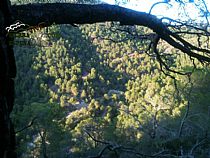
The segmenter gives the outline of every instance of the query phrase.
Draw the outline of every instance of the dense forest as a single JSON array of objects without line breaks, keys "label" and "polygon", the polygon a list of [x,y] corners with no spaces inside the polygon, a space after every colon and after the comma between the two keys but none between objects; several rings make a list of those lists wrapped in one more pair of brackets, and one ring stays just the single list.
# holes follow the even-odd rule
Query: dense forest
[{"label": "dense forest", "polygon": [[[17,148],[18,156],[22,158],[60,158],[101,157],[114,158],[157,157],[175,157],[204,158],[210,157],[210,78],[209,65],[192,58],[162,41],[159,42],[158,48],[165,63],[170,66],[170,70],[162,67],[158,54],[148,48],[148,40],[141,40],[140,35],[153,33],[150,29],[139,26],[127,26],[121,25],[117,22],[107,22],[102,23],[81,25],[54,25],[33,31],[24,31],[24,34],[15,34],[14,49],[17,68],[16,87],[15,94],[16,98],[12,116],[17,138]],[[198,44],[209,50],[209,37],[201,36]],[[182,34],[193,44],[197,45],[197,39],[192,34]],[[14,5],[25,2],[13,1]]]}]

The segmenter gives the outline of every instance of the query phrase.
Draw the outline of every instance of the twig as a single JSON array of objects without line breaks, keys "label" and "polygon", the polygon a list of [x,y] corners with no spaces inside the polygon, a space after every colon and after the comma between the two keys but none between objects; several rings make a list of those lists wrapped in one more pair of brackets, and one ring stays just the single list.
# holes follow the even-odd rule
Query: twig
[{"label": "twig", "polygon": [[189,77],[189,82],[191,86],[190,85],[190,89],[188,95],[188,101],[185,114],[182,120],[180,125],[178,137],[180,138],[182,136],[182,132],[183,130],[184,124],[188,116],[190,107],[190,100],[189,100],[191,95],[193,84],[191,81],[190,76]]},{"label": "twig", "polygon": [[117,152],[115,151],[118,150],[125,152],[131,153],[139,157],[149,157],[151,158],[158,157],[167,151],[165,150],[163,150],[159,152],[152,155],[149,155],[138,152],[131,148],[124,147],[120,145],[118,145],[104,141],[98,140],[93,137],[86,129],[85,131],[88,135],[92,139],[97,142],[102,144],[106,144],[106,146],[102,148],[102,149],[97,156],[91,156],[88,158],[101,158],[106,149],[109,149],[111,151]]},{"label": "twig", "polygon": [[15,135],[16,134],[23,131],[28,128],[32,126],[34,123],[34,122],[37,118],[38,117],[34,117],[30,122],[28,125],[17,131],[15,131]]},{"label": "twig", "polygon": [[192,148],[190,152],[190,155],[193,155],[193,153],[197,148],[205,143],[206,139],[207,138],[203,138],[200,142],[197,141],[196,143]]},{"label": "twig", "polygon": [[172,5],[168,3],[169,1],[168,0],[164,2],[157,2],[153,4],[149,11],[149,14],[151,14],[153,8],[159,4],[166,4],[172,6]]},{"label": "twig", "polygon": [[101,158],[106,149],[108,149],[112,146],[108,145],[106,145],[98,154],[97,156],[90,156],[87,158]]}]

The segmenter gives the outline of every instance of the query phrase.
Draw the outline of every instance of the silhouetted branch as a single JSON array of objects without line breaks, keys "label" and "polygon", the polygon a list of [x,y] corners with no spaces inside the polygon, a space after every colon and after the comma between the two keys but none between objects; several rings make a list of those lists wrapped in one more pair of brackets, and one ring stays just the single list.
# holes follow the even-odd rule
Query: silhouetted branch
[{"label": "silhouetted branch", "polygon": [[[30,4],[24,5],[12,6],[12,10],[13,14],[15,20],[20,20],[25,23],[31,25],[36,25],[44,21],[46,27],[52,25],[53,23],[58,24],[90,24],[99,22],[112,21],[118,21],[122,25],[135,25],[144,26],[149,28],[155,32],[159,37],[175,48],[179,49],[184,53],[193,58],[195,58],[202,62],[210,62],[210,58],[206,54],[210,54],[210,50],[193,46],[183,38],[169,30],[169,23],[163,23],[162,20],[167,19],[170,21],[176,22],[184,26],[205,32],[208,36],[209,32],[205,29],[203,29],[196,26],[191,25],[177,21],[167,18],[158,19],[156,16],[144,12],[140,12],[118,6],[105,4],[93,5],[78,4],[60,3],[53,3],[49,4]],[[202,52],[203,54],[198,53]]]},{"label": "silhouetted branch", "polygon": [[[178,137],[181,137],[182,135],[183,128],[186,120],[189,114],[190,104],[191,100],[190,102],[190,98],[188,98],[188,102],[186,107],[186,111],[184,117],[182,119],[179,130]],[[190,88],[188,93],[188,97],[192,96],[191,95],[193,84],[191,81],[190,75],[189,78]]]},{"label": "silhouetted branch", "polygon": [[87,158],[101,158],[103,155],[106,149],[110,149],[111,146],[109,145],[107,145],[103,148],[102,149],[98,154],[98,155],[94,156],[90,156]]},{"label": "silhouetted branch", "polygon": [[170,1],[168,0],[160,2],[158,2],[154,3],[150,9],[149,14],[151,14],[153,8],[158,5],[161,4],[166,4],[172,6],[172,5],[168,3]]},{"label": "silhouetted branch", "polygon": [[88,134],[88,136],[96,142],[107,145],[101,149],[99,153],[95,156],[91,156],[88,158],[101,158],[106,149],[109,149],[111,151],[117,152],[115,151],[118,150],[122,152],[125,152],[133,154],[139,157],[149,157],[151,158],[160,156],[166,152],[166,150],[163,150],[159,152],[152,155],[149,155],[141,153],[136,151],[132,148],[123,147],[123,146],[108,142],[95,139],[87,130],[83,130]]},{"label": "silhouetted branch", "polygon": [[47,154],[46,141],[46,131],[43,129],[42,131],[38,131],[39,134],[41,138],[42,146],[43,157],[46,158],[48,158]]},{"label": "silhouetted branch", "polygon": [[192,148],[190,152],[190,155],[193,155],[193,153],[197,148],[205,143],[206,139],[207,138],[203,138],[201,141],[197,141],[196,143]]},{"label": "silhouetted branch", "polygon": [[15,135],[16,134],[25,130],[33,125],[35,120],[38,118],[36,117],[34,117],[30,122],[28,125],[17,131],[15,131]]}]

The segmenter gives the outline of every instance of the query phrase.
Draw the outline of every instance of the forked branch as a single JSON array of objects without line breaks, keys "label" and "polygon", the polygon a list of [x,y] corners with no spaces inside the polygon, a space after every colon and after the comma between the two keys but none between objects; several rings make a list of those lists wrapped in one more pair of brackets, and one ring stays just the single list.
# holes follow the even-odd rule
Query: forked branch
[{"label": "forked branch", "polygon": [[[148,13],[136,11],[118,6],[105,4],[93,5],[61,3],[53,3],[49,4],[30,4],[24,5],[12,6],[12,12],[15,20],[19,20],[29,25],[37,25],[42,22],[45,22],[45,27],[54,24],[90,24],[99,22],[114,21],[118,21],[122,25],[137,25],[147,27],[154,31],[158,35],[160,39],[162,39],[175,48],[178,49],[189,56],[197,59],[202,62],[210,62],[210,57],[208,57],[210,50],[207,48],[201,48],[194,46],[181,37],[177,34],[171,31],[168,24],[163,22],[163,19],[159,19],[155,16]],[[185,22],[184,26],[189,27],[193,27]],[[206,29],[205,31],[206,34],[210,34]],[[199,29],[201,31],[205,30]]]}]

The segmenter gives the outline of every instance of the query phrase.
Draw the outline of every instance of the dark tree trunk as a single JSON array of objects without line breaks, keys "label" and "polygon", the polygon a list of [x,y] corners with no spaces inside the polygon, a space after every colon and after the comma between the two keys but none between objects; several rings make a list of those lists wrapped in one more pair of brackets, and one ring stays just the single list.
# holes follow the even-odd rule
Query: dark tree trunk
[{"label": "dark tree trunk", "polygon": [[10,119],[10,114],[13,108],[14,102],[14,80],[16,73],[15,59],[14,58],[13,50],[12,46],[9,46],[9,40],[13,40],[6,37],[6,32],[5,27],[10,25],[12,17],[11,16],[10,8],[10,4],[8,0],[0,0],[0,158],[16,158],[15,147],[16,149],[15,134],[14,129],[12,123]]}]

